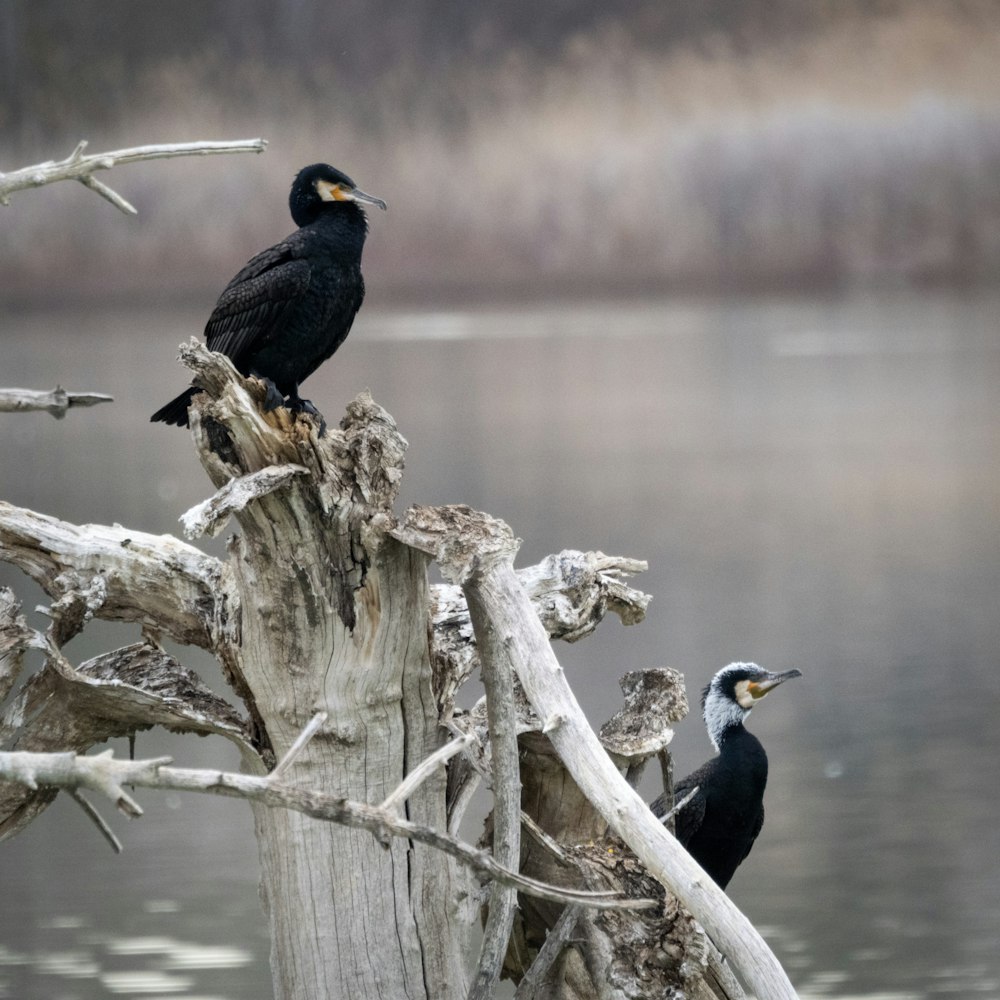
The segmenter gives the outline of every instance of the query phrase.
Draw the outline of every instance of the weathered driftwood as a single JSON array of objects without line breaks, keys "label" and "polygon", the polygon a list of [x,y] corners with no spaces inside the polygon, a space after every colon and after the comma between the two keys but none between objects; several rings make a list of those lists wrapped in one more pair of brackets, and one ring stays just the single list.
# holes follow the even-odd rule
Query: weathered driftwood
[{"label": "weathered driftwood", "polygon": [[113,402],[113,397],[105,394],[68,392],[58,385],[54,390],[45,391],[22,388],[0,388],[0,412],[46,411],[58,420],[64,418],[68,409],[76,407],[89,407],[105,402]]},{"label": "weathered driftwood", "polygon": [[518,543],[506,524],[465,508],[412,508],[396,536],[435,556],[448,578],[461,584],[467,596],[482,608],[500,649],[508,656],[526,695],[565,768],[614,833],[626,843],[652,875],[682,900],[758,995],[773,1000],[796,997],[786,974],[754,927],[671,836],[618,771],[583,714],[512,566]]},{"label": "weathered driftwood", "polygon": [[[239,528],[223,562],[175,539],[93,525],[81,528],[7,505],[0,506],[0,557],[21,566],[53,599],[45,633],[29,629],[12,601],[0,601],[0,683],[13,688],[26,649],[40,649],[46,666],[8,702],[23,707],[4,720],[3,750],[83,750],[109,735],[155,723],[188,730],[211,724],[240,745],[245,775],[193,777],[159,762],[149,783],[171,780],[252,799],[259,846],[276,997],[320,996],[447,998],[468,995],[467,933],[478,912],[478,888],[457,860],[453,835],[472,778],[484,777],[496,794],[496,859],[478,866],[495,879],[483,950],[472,978],[476,997],[491,996],[505,947],[517,883],[503,873],[520,858],[518,837],[561,864],[564,886],[667,885],[693,913],[761,997],[794,997],[764,943],[651,814],[618,771],[662,749],[672,709],[665,702],[654,722],[620,720],[607,733],[618,767],[585,721],[549,645],[550,637],[580,638],[613,609],[625,622],[641,620],[647,598],[621,581],[643,564],[598,554],[563,553],[518,576],[511,565],[516,543],[506,525],[465,508],[414,509],[400,525],[392,514],[406,446],[390,416],[365,393],[351,403],[341,426],[318,438],[313,420],[281,409],[262,414],[263,385],[239,377],[227,360],[192,342],[180,352],[203,392],[194,400],[190,425],[200,460],[218,492],[184,521],[192,533],[217,531],[231,517]],[[516,759],[532,738],[587,801],[595,837],[609,830],[623,841],[616,857],[636,878],[607,877],[544,816],[518,815],[530,794],[517,795]],[[643,923],[600,923],[583,906],[573,925],[586,946],[556,956],[563,986],[575,977],[602,996],[625,995],[616,936],[642,936]],[[678,981],[701,989],[701,939],[685,910],[667,895],[659,927],[654,959],[680,969]],[[145,641],[76,668],[69,664],[61,648],[92,616],[139,623]],[[210,650],[220,659],[237,707],[205,691],[156,646],[160,634]],[[456,713],[454,691],[478,664],[483,669],[489,698],[483,712]],[[52,788],[17,785],[20,797],[0,821],[17,830]],[[73,716],[76,699],[98,699],[105,729]],[[425,571],[433,555],[454,585],[431,589]],[[28,699],[52,691],[52,716],[24,711]],[[537,996],[566,996],[560,984]],[[456,732],[464,736],[461,752],[449,743]]]},{"label": "weathered driftwood", "polygon": [[127,214],[137,214],[137,210],[116,192],[95,177],[94,172],[112,169],[116,165],[152,159],[197,155],[212,155],[245,152],[263,152],[266,147],[266,140],[258,138],[247,140],[225,141],[207,141],[148,145],[96,154],[85,154],[87,141],[81,141],[69,156],[60,161],[49,161],[0,174],[0,205],[8,205],[11,194],[16,191],[69,179],[77,180],[97,193]]},{"label": "weathered driftwood", "polygon": [[490,852],[474,848],[433,828],[425,827],[394,814],[383,805],[376,806],[305,788],[281,779],[277,769],[266,777],[203,769],[173,768],[169,756],[147,760],[116,760],[110,750],[97,755],[85,756],[56,752],[36,753],[23,751],[0,753],[0,778],[32,788],[41,786],[71,790],[87,789],[108,798],[120,812],[133,819],[144,812],[133,794],[125,790],[126,786],[217,795],[247,800],[275,809],[295,811],[311,817],[364,830],[379,837],[386,835],[426,844],[457,859],[471,869],[516,891],[555,903],[587,909],[637,911],[652,909],[657,905],[654,899],[625,899],[618,890],[583,890],[549,885],[502,866]]}]

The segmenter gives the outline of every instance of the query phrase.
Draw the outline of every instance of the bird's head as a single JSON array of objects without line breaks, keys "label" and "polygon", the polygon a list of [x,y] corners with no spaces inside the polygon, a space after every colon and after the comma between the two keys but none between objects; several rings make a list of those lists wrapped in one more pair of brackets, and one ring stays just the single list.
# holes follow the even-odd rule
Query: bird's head
[{"label": "bird's head", "polygon": [[296,177],[289,196],[289,206],[293,219],[300,228],[316,220],[324,210],[337,204],[354,203],[376,206],[384,211],[388,208],[385,202],[360,190],[348,176],[330,165],[319,163],[303,168]]},{"label": "bird's head", "polygon": [[741,725],[757,702],[786,680],[801,676],[801,671],[793,669],[780,673],[773,673],[753,663],[736,662],[729,665],[718,671],[702,694],[703,713],[707,729],[714,746],[719,749],[725,733],[731,727]]}]

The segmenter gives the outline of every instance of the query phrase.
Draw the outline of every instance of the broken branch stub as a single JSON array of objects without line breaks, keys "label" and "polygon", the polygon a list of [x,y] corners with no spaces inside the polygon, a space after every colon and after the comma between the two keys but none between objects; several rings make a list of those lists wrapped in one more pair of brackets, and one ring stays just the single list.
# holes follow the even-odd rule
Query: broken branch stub
[{"label": "broken branch stub", "polygon": [[[87,595],[72,614],[97,613],[104,619],[137,623],[170,636],[178,642],[212,650],[225,639],[219,632],[232,617],[233,609],[228,606],[227,570],[218,560],[169,535],[157,536],[116,526],[76,525],[0,501],[0,559],[18,565],[57,603],[74,594]],[[70,614],[70,604],[65,604],[62,613]],[[67,618],[66,633],[73,633]]]},{"label": "broken branch stub", "polygon": [[0,389],[0,412],[16,412],[39,411],[47,412],[56,419],[63,419],[70,408],[90,407],[105,402],[113,402],[113,397],[105,394],[69,392],[58,386],[54,389],[46,391],[12,387]]},{"label": "broken branch stub", "polygon": [[[529,596],[538,617],[550,638],[573,642],[593,632],[610,610],[626,625],[642,622],[651,597],[625,583],[624,576],[644,571],[648,565],[643,561],[596,552],[564,551],[547,557],[537,564],[516,571],[519,580]],[[432,650],[435,691],[446,717],[450,714],[456,692],[480,665],[466,599],[461,587],[452,583],[431,586],[434,638]],[[406,513],[403,523],[391,533],[402,541],[411,540],[424,551],[435,553],[431,508],[416,507]]]},{"label": "broken branch stub", "polygon": [[672,724],[684,718],[688,712],[688,705],[682,676],[676,671],[666,668],[627,672],[619,681],[625,698],[624,706],[602,726],[599,734],[601,742],[608,751],[632,763],[653,756],[669,745],[673,736]]}]

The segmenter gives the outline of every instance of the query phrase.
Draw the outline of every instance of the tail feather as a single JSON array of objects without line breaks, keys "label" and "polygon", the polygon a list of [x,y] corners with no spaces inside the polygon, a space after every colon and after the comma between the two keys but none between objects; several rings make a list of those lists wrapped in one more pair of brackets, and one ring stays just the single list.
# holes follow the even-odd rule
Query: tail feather
[{"label": "tail feather", "polygon": [[188,408],[194,395],[200,390],[192,386],[154,413],[150,418],[151,422],[164,422],[165,424],[183,427],[189,427]]}]

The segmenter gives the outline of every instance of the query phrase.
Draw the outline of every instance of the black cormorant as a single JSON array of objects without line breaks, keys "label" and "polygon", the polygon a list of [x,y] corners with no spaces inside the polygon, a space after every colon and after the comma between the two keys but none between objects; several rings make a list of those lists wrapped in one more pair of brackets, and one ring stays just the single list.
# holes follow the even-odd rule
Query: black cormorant
[{"label": "black cormorant", "polygon": [[[718,672],[703,692],[702,699],[704,717],[709,734],[718,754],[675,785],[674,800],[679,803],[697,786],[695,796],[676,813],[674,819],[677,838],[720,887],[725,888],[740,864],[748,855],[762,827],[764,818],[763,798],[769,762],[760,741],[744,727],[744,722],[756,702],[787,679],[802,676],[797,668],[774,674],[752,663],[732,663]],[[661,795],[650,806],[658,816],[665,816],[668,806]]]},{"label": "black cormorant", "polygon": [[[299,385],[341,346],[364,299],[364,285],[360,265],[368,225],[361,203],[386,209],[386,203],[359,190],[347,175],[322,162],[303,168],[294,180],[288,200],[292,218],[300,228],[278,244],[254,256],[230,282],[220,296],[205,328],[207,348],[227,355],[241,374],[260,377],[268,383],[265,411],[281,406],[320,416],[320,433],[326,425],[311,402],[299,396]],[[188,426],[188,406],[198,389],[193,386],[152,415],[151,420],[179,426]]]}]

